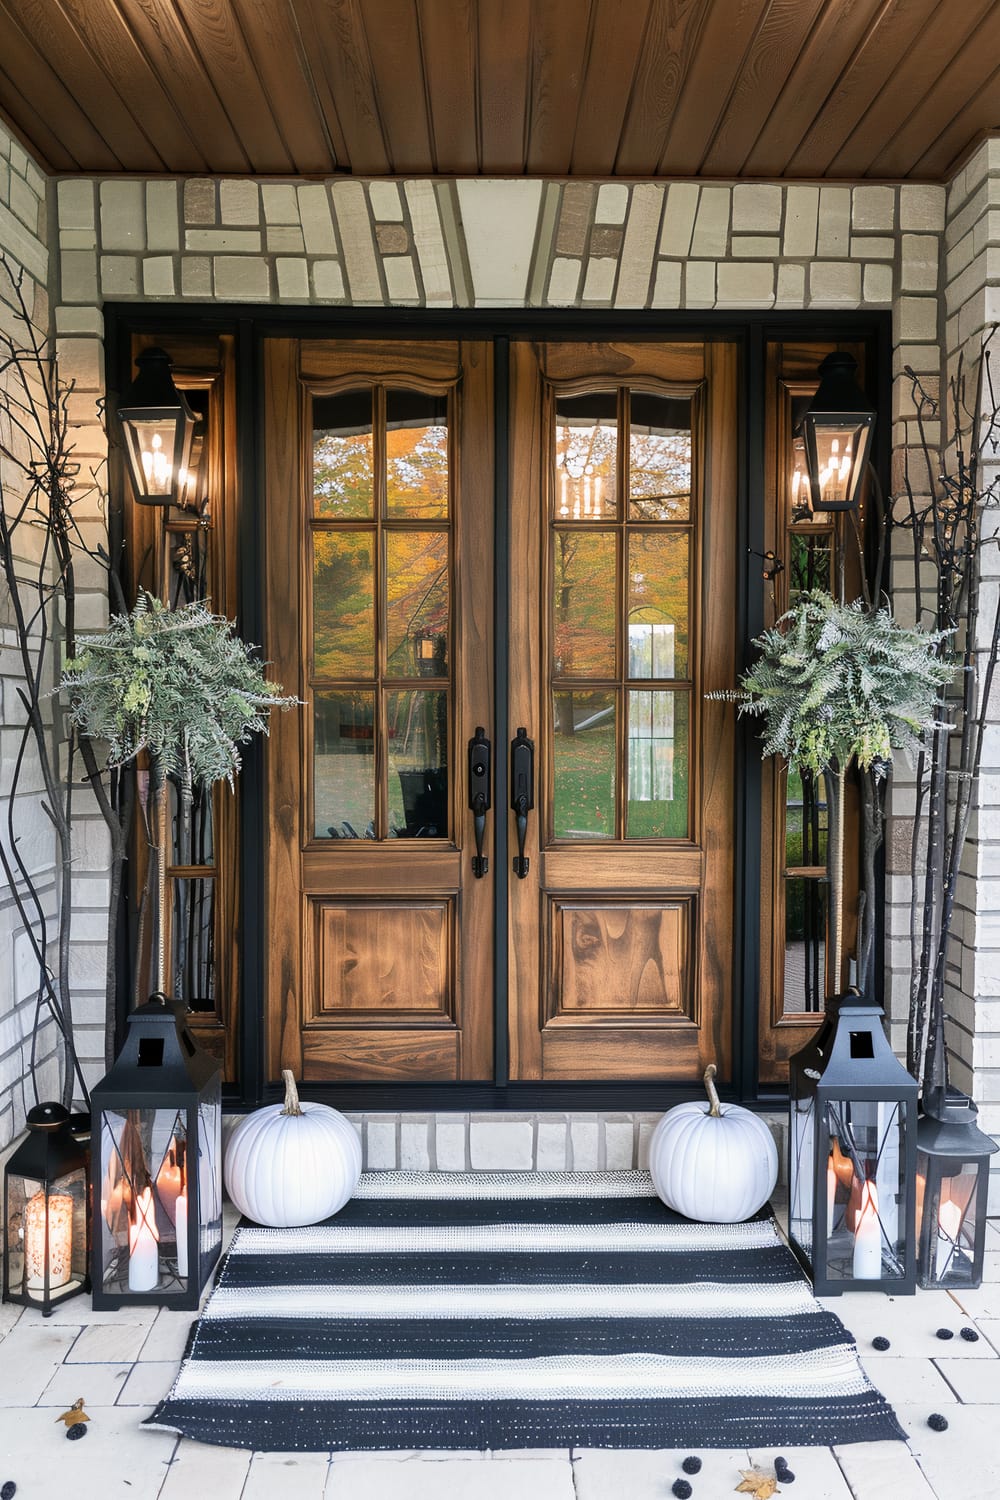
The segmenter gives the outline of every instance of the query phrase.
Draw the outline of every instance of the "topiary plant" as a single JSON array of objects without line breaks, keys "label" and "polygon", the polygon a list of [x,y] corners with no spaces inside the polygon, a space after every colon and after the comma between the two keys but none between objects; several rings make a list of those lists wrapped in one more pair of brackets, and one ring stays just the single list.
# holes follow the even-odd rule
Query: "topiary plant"
[{"label": "topiary plant", "polygon": [[[937,723],[940,688],[952,680],[955,665],[940,650],[949,633],[905,628],[896,622],[888,608],[871,609],[861,600],[842,605],[822,589],[801,593],[794,606],[753,642],[760,656],[741,678],[739,691],[728,695],[739,703],[739,711],[764,719],[763,755],[780,754],[791,768],[826,777],[831,820],[830,851],[831,944],[838,985],[843,931],[843,794],[846,775],[853,762],[877,784],[885,778],[895,750],[917,751],[925,733]],[[859,970],[862,984],[867,981],[873,942],[874,853],[882,830],[867,826],[864,831],[865,901]]]},{"label": "topiary plant", "polygon": [[144,912],[151,908],[153,916],[149,973],[137,975],[137,994],[164,983],[158,899],[163,838],[160,831],[163,794],[168,778],[178,786],[181,824],[189,819],[196,784],[207,788],[224,779],[232,786],[241,766],[241,749],[258,733],[267,733],[271,709],[289,707],[299,701],[267,679],[252,647],[237,636],[234,623],[196,602],[175,610],[143,590],[131,612],[113,616],[106,631],[87,638],[84,651],[66,662],[60,688],[69,693],[71,717],[86,737],[107,742],[109,767],[121,767],[145,753],[148,758],[148,791],[144,809],[149,855],[139,951],[143,952]]}]

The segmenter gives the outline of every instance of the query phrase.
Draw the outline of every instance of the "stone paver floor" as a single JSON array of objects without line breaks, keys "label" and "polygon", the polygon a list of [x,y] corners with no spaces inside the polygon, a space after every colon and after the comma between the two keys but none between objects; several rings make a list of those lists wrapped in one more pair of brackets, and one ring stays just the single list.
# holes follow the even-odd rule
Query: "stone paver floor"
[{"label": "stone paver floor", "polygon": [[[588,1450],[513,1453],[259,1454],[210,1447],[139,1427],[142,1420],[168,1388],[182,1353],[192,1315],[138,1308],[118,1313],[95,1313],[83,1297],[69,1302],[46,1321],[30,1310],[0,1304],[0,1483],[15,1480],[18,1500],[308,1500],[671,1500],[684,1452]],[[908,1443],[860,1443],[836,1449],[784,1449],[795,1483],[780,1488],[792,1500],[992,1500],[1000,1496],[1000,1220],[990,1223],[984,1286],[973,1293],[918,1292],[914,1299],[855,1293],[827,1301],[855,1336],[865,1368],[893,1405],[908,1434]],[[772,1464],[773,1451],[700,1451],[704,1468],[691,1481],[694,1500],[714,1500],[734,1493],[742,1467]],[[56,1417],[82,1395],[93,1421],[84,1440],[67,1443]],[[937,1434],[926,1425],[932,1411],[947,1416],[948,1430]],[[870,1347],[877,1334],[891,1339],[883,1354]],[[961,1328],[976,1329],[978,1342],[962,1340]],[[954,1332],[947,1342],[936,1337],[939,1327]]]}]

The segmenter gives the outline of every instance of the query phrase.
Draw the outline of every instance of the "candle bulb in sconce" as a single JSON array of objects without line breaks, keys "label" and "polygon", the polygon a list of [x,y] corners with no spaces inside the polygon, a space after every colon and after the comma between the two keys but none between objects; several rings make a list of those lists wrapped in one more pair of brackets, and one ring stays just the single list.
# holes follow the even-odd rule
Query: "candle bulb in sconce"
[{"label": "candle bulb in sconce", "polygon": [[875,1183],[866,1180],[861,1191],[860,1205],[855,1224],[855,1239],[853,1257],[853,1277],[859,1280],[878,1280],[881,1276],[881,1228],[878,1211],[878,1201]]},{"label": "candle bulb in sconce", "polygon": [[950,1268],[949,1263],[953,1256],[957,1254],[959,1237],[962,1221],[962,1212],[960,1206],[950,1199],[945,1199],[940,1202],[938,1218],[938,1230],[935,1263],[935,1272],[938,1277],[943,1276]]},{"label": "candle bulb in sconce", "polygon": [[26,1284],[27,1292],[43,1294],[46,1289],[46,1268],[48,1275],[47,1286],[50,1293],[68,1284],[72,1274],[72,1252],[73,1200],[69,1195],[38,1192],[27,1202],[24,1218],[24,1243]]},{"label": "candle bulb in sconce", "polygon": [[838,1180],[831,1156],[827,1172],[827,1232],[832,1234],[833,1230],[836,1207],[836,1196]]},{"label": "candle bulb in sconce", "polygon": [[158,1248],[158,1235],[155,1222],[155,1208],[151,1186],[146,1186],[138,1196],[134,1206],[134,1219],[130,1217],[129,1228],[129,1257],[128,1280],[129,1290],[133,1292],[151,1291],[157,1284],[159,1277]]}]

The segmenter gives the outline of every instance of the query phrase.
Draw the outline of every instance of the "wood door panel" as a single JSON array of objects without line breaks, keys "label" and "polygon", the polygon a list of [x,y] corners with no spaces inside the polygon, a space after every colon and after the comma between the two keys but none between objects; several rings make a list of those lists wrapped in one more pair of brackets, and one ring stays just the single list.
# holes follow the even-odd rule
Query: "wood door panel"
[{"label": "wood door panel", "polygon": [[335,1032],[308,1030],[302,1033],[303,1061],[302,1075],[306,1081],[356,1081],[360,1079],[391,1082],[457,1081],[461,1076],[461,1046],[458,1032],[430,1033],[417,1029],[376,1032],[364,1027],[355,1031],[339,1030]]},{"label": "wood door panel", "polygon": [[[492,361],[489,346],[456,341],[272,340],[265,343],[265,408],[267,455],[267,654],[281,680],[303,700],[302,710],[277,717],[268,750],[268,1072],[291,1066],[308,1079],[445,1080],[492,1076],[492,882],[472,878],[472,816],[468,809],[466,746],[478,723],[490,727],[492,715],[493,524]],[[358,578],[348,545],[324,547],[324,567],[333,566],[325,616],[352,647],[320,670],[314,659],[312,600],[315,537],[361,539],[373,561],[375,644],[350,634]],[[423,574],[409,579],[414,619],[404,616],[406,653],[391,649],[394,547],[426,533],[432,543],[415,552],[445,572],[437,637],[447,649],[423,662]],[[388,482],[404,465],[411,496],[441,473],[441,454],[447,454],[447,483],[430,509],[399,507]],[[403,774],[421,775],[446,810],[446,817],[410,819]],[[330,397],[316,428],[312,402]],[[359,432],[371,458],[356,463]],[[314,482],[322,483],[323,508],[314,504]],[[393,799],[403,784],[402,811]]]},{"label": "wood door panel", "polygon": [[389,1026],[404,1020],[422,1024],[454,1025],[453,948],[454,902],[443,899],[379,904],[359,901],[338,902],[327,899],[314,902],[316,956],[313,967],[316,978],[312,1012],[304,1024]]},{"label": "wood door panel", "polygon": [[[711,1059],[725,1078],[732,1068],[735,717],[731,705],[706,700],[707,692],[735,686],[737,651],[735,610],[707,606],[736,596],[738,350],[733,344],[630,344],[625,343],[519,344],[512,352],[511,619],[510,724],[525,726],[536,747],[535,806],[528,819],[528,874],[510,885],[511,1074],[518,1079],[658,1078],[691,1083]],[[616,563],[603,596],[567,571],[565,538],[613,534]],[[614,650],[592,656],[595,667],[565,666],[567,596],[592,638],[599,619],[616,634]],[[656,556],[657,538],[684,538],[670,553],[684,573],[666,586],[637,573],[632,557]],[[665,621],[670,650],[643,657],[639,638],[653,619]],[[568,472],[574,443],[586,458],[593,481]],[[600,723],[603,739],[574,743]],[[666,486],[648,489],[649,473],[665,475]],[[558,821],[559,796],[573,817]]]},{"label": "wood door panel", "polygon": [[693,1020],[694,994],[691,952],[695,907],[693,896],[658,902],[620,901],[611,904],[598,895],[590,900],[565,900],[556,895],[549,898],[549,964],[546,1030],[583,1022],[589,1025],[648,1026],[651,1019],[669,1021],[679,1014]]}]

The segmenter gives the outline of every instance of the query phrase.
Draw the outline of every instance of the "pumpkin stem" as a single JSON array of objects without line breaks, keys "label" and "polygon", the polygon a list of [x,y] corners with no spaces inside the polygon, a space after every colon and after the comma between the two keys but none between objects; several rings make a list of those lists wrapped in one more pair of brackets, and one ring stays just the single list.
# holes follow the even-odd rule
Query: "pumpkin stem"
[{"label": "pumpkin stem", "polygon": [[282,1078],[285,1084],[285,1095],[284,1106],[280,1114],[287,1116],[297,1116],[303,1113],[300,1104],[293,1072],[289,1069],[283,1069]]},{"label": "pumpkin stem", "polygon": [[722,1113],[719,1098],[714,1081],[717,1071],[716,1065],[712,1063],[706,1067],[703,1077],[703,1081],[710,1103],[709,1117],[720,1117]]}]

